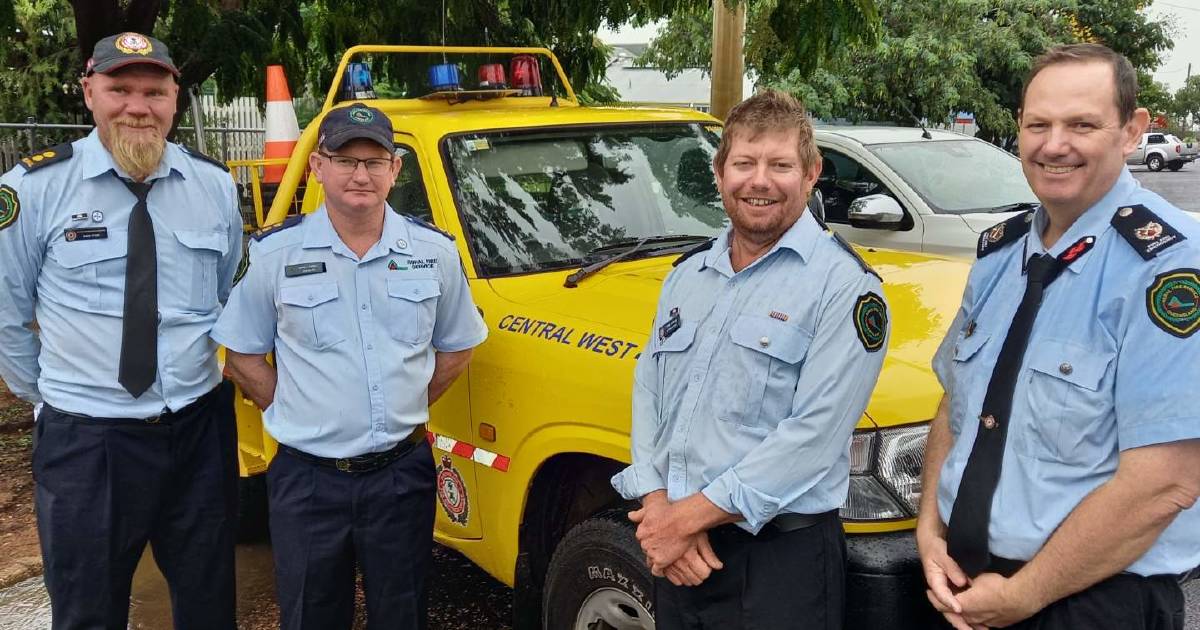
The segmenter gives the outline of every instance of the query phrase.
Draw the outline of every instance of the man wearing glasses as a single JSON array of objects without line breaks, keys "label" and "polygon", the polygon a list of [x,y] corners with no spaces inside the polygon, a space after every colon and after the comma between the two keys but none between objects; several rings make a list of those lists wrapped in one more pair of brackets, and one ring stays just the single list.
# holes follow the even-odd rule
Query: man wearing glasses
[{"label": "man wearing glasses", "polygon": [[[424,429],[429,407],[465,368],[472,349],[486,338],[486,328],[474,305],[452,237],[427,224],[396,214],[385,201],[402,165],[394,149],[392,123],[380,110],[358,104],[330,111],[321,124],[317,149],[308,164],[326,192],[323,206],[305,218],[295,217],[255,235],[227,306],[211,335],[228,350],[226,365],[244,393],[262,409],[264,425],[281,446],[266,475],[282,629],[350,629],[353,618],[356,564],[363,574],[369,623],[420,629],[426,628],[425,576],[430,562],[434,513],[435,469]],[[274,366],[265,357],[274,351]]]}]

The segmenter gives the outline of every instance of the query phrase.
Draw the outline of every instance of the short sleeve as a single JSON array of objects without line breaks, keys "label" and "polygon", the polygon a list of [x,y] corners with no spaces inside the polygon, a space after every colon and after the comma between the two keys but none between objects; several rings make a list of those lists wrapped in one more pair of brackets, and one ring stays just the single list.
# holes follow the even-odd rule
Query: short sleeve
[{"label": "short sleeve", "polygon": [[265,354],[274,349],[278,315],[274,297],[276,276],[269,263],[272,256],[256,253],[257,242],[252,241],[240,268],[236,274],[230,296],[210,335],[218,343],[233,351],[244,354]]},{"label": "short sleeve", "polygon": [[455,352],[470,349],[482,343],[487,337],[487,329],[482,317],[473,300],[461,261],[456,251],[441,254],[439,267],[441,288],[441,295],[438,302],[432,342],[435,349],[440,352]]}]

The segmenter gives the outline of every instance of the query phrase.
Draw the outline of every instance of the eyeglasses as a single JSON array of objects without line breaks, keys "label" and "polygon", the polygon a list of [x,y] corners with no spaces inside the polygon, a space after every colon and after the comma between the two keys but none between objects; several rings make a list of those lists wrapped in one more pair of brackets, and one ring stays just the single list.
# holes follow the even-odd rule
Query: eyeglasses
[{"label": "eyeglasses", "polygon": [[346,156],[331,155],[323,152],[318,152],[319,155],[328,159],[332,165],[335,172],[344,175],[352,174],[356,171],[360,163],[365,165],[366,172],[370,175],[375,176],[387,174],[393,162],[391,159],[380,158],[362,159]]}]

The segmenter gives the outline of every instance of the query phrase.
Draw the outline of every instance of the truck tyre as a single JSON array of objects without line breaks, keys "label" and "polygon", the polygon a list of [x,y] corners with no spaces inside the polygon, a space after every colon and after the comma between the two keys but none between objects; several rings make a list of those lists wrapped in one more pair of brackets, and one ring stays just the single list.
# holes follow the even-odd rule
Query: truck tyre
[{"label": "truck tyre", "polygon": [[1186,163],[1182,161],[1172,161],[1167,164],[1167,168],[1171,171],[1175,172],[1180,170]]},{"label": "truck tyre", "polygon": [[1164,163],[1162,156],[1156,154],[1148,157],[1146,161],[1146,164],[1149,170],[1157,172],[1162,170]]},{"label": "truck tyre", "polygon": [[268,514],[266,480],[266,474],[259,474],[246,477],[238,477],[237,531],[237,542],[242,543],[262,542],[268,538]]},{"label": "truck tyre", "polygon": [[637,541],[633,524],[628,521],[625,510],[609,510],[596,515],[572,528],[558,544],[548,567],[543,600],[543,628],[550,630],[653,630],[652,579]]}]

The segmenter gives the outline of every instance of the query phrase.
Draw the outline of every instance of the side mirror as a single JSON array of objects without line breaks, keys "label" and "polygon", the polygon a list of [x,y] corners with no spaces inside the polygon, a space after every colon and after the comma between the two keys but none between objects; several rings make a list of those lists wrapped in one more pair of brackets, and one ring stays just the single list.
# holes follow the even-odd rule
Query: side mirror
[{"label": "side mirror", "polygon": [[811,192],[807,205],[807,209],[817,218],[819,222],[824,223],[825,219],[825,211],[823,203],[823,195],[821,191],[814,187]]},{"label": "side mirror", "polygon": [[892,197],[881,194],[875,194],[858,198],[852,202],[848,210],[848,218],[851,225],[858,228],[896,230],[900,228],[904,218],[904,212],[898,202]]}]

